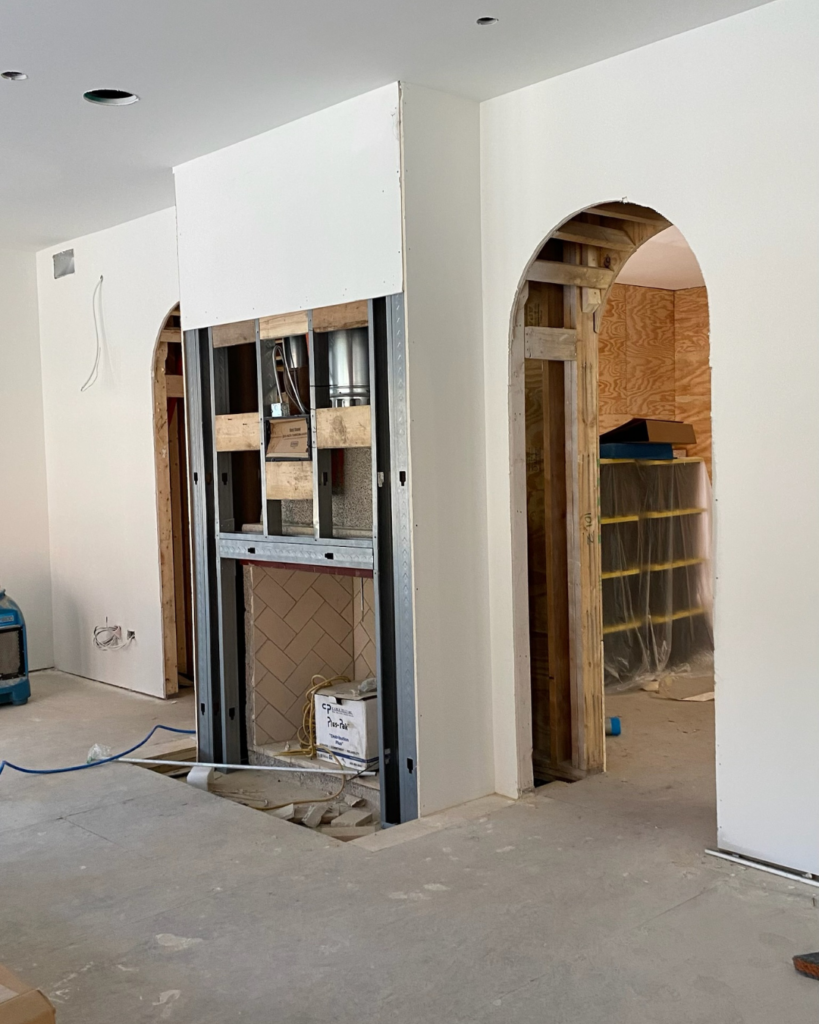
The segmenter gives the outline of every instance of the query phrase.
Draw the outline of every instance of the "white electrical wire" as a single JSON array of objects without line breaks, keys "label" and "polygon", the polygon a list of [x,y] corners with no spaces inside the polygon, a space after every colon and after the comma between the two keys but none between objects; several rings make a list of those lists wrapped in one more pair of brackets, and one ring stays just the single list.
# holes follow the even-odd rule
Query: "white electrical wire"
[{"label": "white electrical wire", "polygon": [[100,331],[97,310],[97,297],[101,290],[103,279],[101,274],[92,294],[92,310],[94,322],[96,343],[96,352],[94,364],[91,372],[88,378],[79,391],[83,393],[95,383],[98,377],[99,365],[101,357],[101,348]]},{"label": "white electrical wire", "polygon": [[165,765],[183,768],[203,767],[220,769],[241,770],[252,770],[309,773],[359,777],[376,775],[375,771],[348,770],[333,768],[322,768],[304,767],[297,765],[276,766],[266,765],[239,765],[199,762],[181,761],[154,759],[122,758],[117,759],[121,762],[133,764],[142,764]]},{"label": "white electrical wire", "polygon": [[96,647],[101,650],[108,651],[112,651],[121,650],[129,646],[135,638],[135,634],[131,633],[125,638],[122,637],[121,626],[109,626],[106,617],[106,622],[104,626],[98,626],[94,628],[93,638]]}]

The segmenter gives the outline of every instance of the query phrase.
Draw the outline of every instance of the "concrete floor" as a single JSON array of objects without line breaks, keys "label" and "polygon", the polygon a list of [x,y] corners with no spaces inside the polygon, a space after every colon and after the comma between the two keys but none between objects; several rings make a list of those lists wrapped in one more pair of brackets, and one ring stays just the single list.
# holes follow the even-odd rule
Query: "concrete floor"
[{"label": "concrete floor", "polygon": [[[495,798],[383,833],[379,852],[337,842],[145,770],[119,764],[47,779],[0,776],[0,960],[46,991],[57,1006],[57,1024],[109,1024],[110,1020],[269,1024],[383,1023],[508,1024],[799,1024],[818,1019],[819,985],[794,973],[790,956],[819,947],[819,913],[812,903],[813,889],[704,857],[714,833],[713,706],[678,704],[636,694],[609,700],[609,711],[623,717],[624,736],[610,741],[610,774],[575,785],[553,784],[514,804]],[[168,721],[189,711],[75,680],[41,677],[34,681],[39,700],[26,709],[0,708],[0,753],[30,764],[82,759],[90,742],[126,743],[156,720]],[[95,722],[73,721],[59,728],[49,706],[70,706],[73,686],[79,707],[92,693]]]}]

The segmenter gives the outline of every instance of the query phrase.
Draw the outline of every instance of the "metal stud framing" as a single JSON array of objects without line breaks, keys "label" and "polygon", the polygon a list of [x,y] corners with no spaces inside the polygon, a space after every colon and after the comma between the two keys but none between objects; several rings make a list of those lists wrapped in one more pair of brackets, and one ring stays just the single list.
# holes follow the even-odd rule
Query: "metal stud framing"
[{"label": "metal stud framing", "polygon": [[[244,749],[241,680],[244,676],[242,575],[239,566],[245,561],[355,569],[373,572],[376,610],[381,753],[382,819],[385,826],[418,817],[417,779],[407,393],[403,295],[396,295],[370,301],[370,366],[373,439],[373,538],[333,539],[330,451],[314,450],[314,537],[280,535],[280,503],[262,499],[263,535],[235,532],[230,454],[215,451],[214,414],[228,412],[228,362],[225,351],[213,348],[209,329],[184,332],[194,570],[194,608],[199,759],[239,764]],[[311,315],[309,325],[312,434],[315,438],[315,411],[329,402],[323,346],[327,337],[313,333]],[[260,429],[261,486],[265,486],[265,440],[259,326],[256,335]]]}]

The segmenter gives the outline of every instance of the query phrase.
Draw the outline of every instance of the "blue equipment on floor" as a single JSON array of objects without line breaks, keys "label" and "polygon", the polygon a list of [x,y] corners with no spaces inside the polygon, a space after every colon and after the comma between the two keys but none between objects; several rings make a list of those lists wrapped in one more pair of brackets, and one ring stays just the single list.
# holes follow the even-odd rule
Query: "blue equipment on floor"
[{"label": "blue equipment on floor", "polygon": [[6,593],[5,589],[0,588],[0,704],[9,703],[16,705],[22,705],[26,703],[31,694],[28,672],[27,648],[25,622],[20,608]]}]

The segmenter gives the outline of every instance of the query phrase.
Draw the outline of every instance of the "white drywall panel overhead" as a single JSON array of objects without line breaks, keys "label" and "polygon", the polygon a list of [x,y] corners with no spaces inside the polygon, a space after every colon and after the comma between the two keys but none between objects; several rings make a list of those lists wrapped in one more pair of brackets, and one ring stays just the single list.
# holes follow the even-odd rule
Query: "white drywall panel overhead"
[{"label": "white drywall panel overhead", "polygon": [[183,326],[188,329],[401,292],[402,288],[400,157],[398,118],[398,85],[394,83],[175,168]]},{"label": "white drywall panel overhead", "polygon": [[819,206],[817,196],[819,97],[819,8],[813,0],[782,1],[488,102],[482,106],[483,255],[489,562],[498,790],[516,792],[507,382],[510,316],[518,283],[528,260],[558,223],[593,203],[623,198],[654,207],[679,227],[700,263],[708,290],[711,314],[716,518],[716,653],[719,846],[803,870],[819,872],[819,629],[819,464],[817,460],[819,356]]},{"label": "white drywall panel overhead", "polygon": [[[163,695],[163,673],[152,393],[153,354],[159,330],[178,296],[174,209],[169,209],[38,253],[37,260],[53,593],[55,664],[59,669],[157,696]],[[107,619],[136,633],[136,642],[121,652],[102,652],[93,645],[93,629]],[[92,297],[101,276],[99,328],[101,355],[98,380],[84,392],[80,390],[93,368],[96,346]],[[51,254],[70,247],[75,251],[76,274],[54,280]]]},{"label": "white drywall panel overhead", "polygon": [[36,263],[34,253],[0,250],[0,405],[3,426],[0,432],[0,584],[19,605],[26,619],[29,665],[32,670],[51,666],[53,662],[51,590],[43,412],[37,300]]},{"label": "white drywall panel overhead", "polygon": [[406,316],[410,418],[410,477],[413,529],[419,806],[423,815],[494,791],[486,563],[486,490],[485,486],[480,242],[479,104],[416,86],[403,85],[402,112],[406,279]]}]

